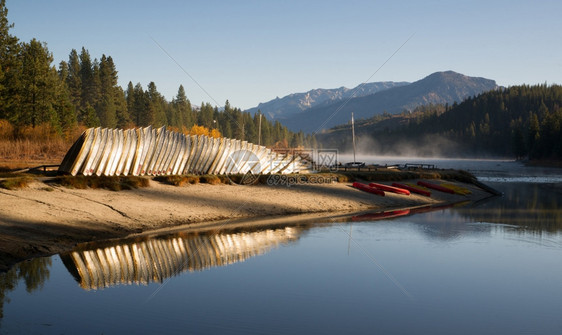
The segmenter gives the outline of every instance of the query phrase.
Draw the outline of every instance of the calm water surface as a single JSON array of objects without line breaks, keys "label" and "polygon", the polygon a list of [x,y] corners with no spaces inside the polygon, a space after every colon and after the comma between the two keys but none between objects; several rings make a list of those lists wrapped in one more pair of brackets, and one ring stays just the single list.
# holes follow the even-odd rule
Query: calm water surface
[{"label": "calm water surface", "polygon": [[315,333],[400,334],[510,334],[514,333],[561,334],[562,330],[562,198],[559,187],[561,171],[527,169],[512,162],[488,161],[471,170],[505,195],[478,203],[401,216],[390,219],[365,220],[368,216],[357,216],[345,222],[332,222],[328,219],[315,223],[290,223],[273,227],[225,230],[217,234],[206,232],[180,232],[169,235],[82,245],[69,253],[22,263],[0,276],[0,333],[75,334],[141,334],[164,333],[199,334],[311,334]]}]

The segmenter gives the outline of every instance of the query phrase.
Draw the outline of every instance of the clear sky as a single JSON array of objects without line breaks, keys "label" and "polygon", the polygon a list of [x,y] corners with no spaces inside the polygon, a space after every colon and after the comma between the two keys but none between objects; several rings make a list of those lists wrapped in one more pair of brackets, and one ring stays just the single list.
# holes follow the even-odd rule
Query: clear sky
[{"label": "clear sky", "polygon": [[[416,81],[436,71],[452,70],[466,75],[495,79],[499,85],[508,86],[521,84],[562,83],[562,1],[539,0],[529,1],[462,1],[400,1],[209,1],[100,0],[94,1],[64,0],[7,0],[8,20],[16,26],[10,31],[24,42],[34,38],[46,43],[57,63],[68,58],[71,49],[87,48],[93,58],[100,58],[102,54],[112,56],[118,71],[120,85],[125,87],[129,81],[141,83],[145,89],[150,81],[154,81],[159,91],[170,101],[182,83],[192,103],[208,102],[222,106],[227,98],[234,107],[246,109],[276,97],[317,88],[354,87],[366,81]],[[189,77],[194,77],[204,91]]]}]

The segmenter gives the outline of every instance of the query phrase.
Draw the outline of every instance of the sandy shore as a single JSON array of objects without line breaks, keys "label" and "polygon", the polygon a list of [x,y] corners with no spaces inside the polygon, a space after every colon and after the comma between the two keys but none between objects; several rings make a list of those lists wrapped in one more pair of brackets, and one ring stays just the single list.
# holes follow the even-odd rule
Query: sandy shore
[{"label": "sandy shore", "polygon": [[409,196],[388,193],[383,197],[360,191],[351,187],[351,183],[341,183],[314,185],[278,186],[256,185],[251,186],[198,184],[181,187],[166,185],[151,180],[148,188],[116,192],[90,189],[82,190],[49,185],[36,180],[28,188],[11,191],[0,189],[0,271],[8,268],[10,264],[28,258],[54,254],[72,248],[76,243],[122,237],[152,230],[219,220],[306,213],[322,213],[327,216],[331,213],[339,213],[414,207],[431,204],[455,203],[468,200],[473,201],[487,198],[490,194],[473,185],[454,183],[470,189],[473,193],[467,196],[433,192],[431,198],[413,194]]}]

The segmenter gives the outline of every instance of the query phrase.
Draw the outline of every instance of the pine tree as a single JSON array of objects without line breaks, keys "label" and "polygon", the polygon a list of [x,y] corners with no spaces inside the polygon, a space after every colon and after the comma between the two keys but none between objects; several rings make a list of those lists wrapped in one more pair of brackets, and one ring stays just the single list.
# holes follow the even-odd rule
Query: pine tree
[{"label": "pine tree", "polygon": [[70,98],[69,94],[69,90],[67,85],[66,78],[68,78],[68,64],[62,60],[59,65],[58,78],[59,76],[57,86],[55,92],[56,96],[56,100],[55,109],[57,113],[62,130],[71,130],[75,126],[77,121],[76,114],[76,110]]},{"label": "pine tree", "polygon": [[213,120],[214,110],[210,103],[207,103],[203,104],[203,102],[200,108],[197,121],[198,125],[200,125],[204,126],[208,128],[212,128],[213,124]]},{"label": "pine tree", "polygon": [[115,89],[114,95],[117,121],[117,128],[127,128],[131,127],[132,122],[128,107],[127,102],[124,91],[121,87],[117,86]]},{"label": "pine tree", "polygon": [[96,59],[92,62],[89,52],[83,47],[79,56],[80,62],[81,95],[81,106],[85,108],[86,104],[95,107],[99,100],[101,83],[100,82],[100,73],[99,64]]},{"label": "pine tree", "polygon": [[147,88],[147,95],[148,109],[146,114],[146,118],[144,123],[147,125],[152,125],[158,127],[168,124],[165,112],[164,103],[164,99],[158,91],[154,82],[150,82]]},{"label": "pine tree", "polygon": [[174,105],[175,105],[179,120],[179,127],[190,128],[194,123],[192,117],[191,105],[188,99],[187,99],[185,91],[183,85],[180,85],[176,96],[174,100]]},{"label": "pine tree", "polygon": [[166,104],[164,104],[166,118],[168,122],[168,125],[175,128],[176,129],[180,129],[181,127],[179,114],[175,104],[175,100],[172,100],[172,103]]},{"label": "pine tree", "polygon": [[244,130],[245,134],[244,135],[246,140],[252,143],[257,143],[257,130],[256,125],[250,114],[251,113],[245,112],[243,114],[242,112],[244,124]]},{"label": "pine tree", "polygon": [[21,67],[21,61],[18,56],[20,51],[21,46],[17,37],[11,35],[9,31],[14,25],[9,23],[7,18],[8,10],[5,4],[5,0],[0,0],[0,119],[5,119],[14,114],[19,102],[19,79],[20,75],[19,71]]},{"label": "pine tree", "polygon": [[102,55],[99,66],[100,97],[100,101],[97,103],[96,108],[100,121],[103,127],[113,128],[117,126],[116,96],[117,76],[117,72],[112,61],[104,55]]},{"label": "pine tree", "polygon": [[536,113],[531,112],[529,118],[529,122],[527,136],[527,147],[529,151],[529,155],[534,158],[537,156],[537,150],[536,146],[540,138],[540,127],[537,115]]},{"label": "pine tree", "polygon": [[272,138],[271,126],[271,122],[267,120],[265,115],[262,115],[262,120],[261,131],[262,137],[261,144],[266,146],[270,146],[274,144],[274,140]]},{"label": "pine tree", "polygon": [[80,110],[79,115],[79,121],[83,123],[86,127],[99,127],[101,124],[99,119],[94,108],[88,104],[86,104],[86,106]]},{"label": "pine tree", "polygon": [[58,80],[58,76],[55,68],[51,66],[53,57],[45,45],[35,39],[33,39],[28,43],[24,43],[22,50],[22,61],[21,84],[19,93],[21,100],[17,113],[12,116],[11,121],[18,126],[25,125],[31,125],[34,127],[43,123],[49,123],[56,128],[60,127],[59,121],[54,108],[56,100],[55,90]]},{"label": "pine tree", "polygon": [[72,49],[69,55],[68,68],[66,82],[68,88],[70,100],[77,111],[81,106],[82,92],[81,69],[80,60],[76,49]]},{"label": "pine tree", "polygon": [[146,115],[148,112],[148,103],[146,94],[143,89],[141,84],[137,83],[134,87],[132,96],[133,98],[131,99],[133,104],[132,110],[130,112],[133,122],[138,126],[147,126],[150,124],[147,119]]},{"label": "pine tree", "polygon": [[231,126],[232,130],[232,134],[234,138],[241,140],[245,140],[245,128],[244,119],[240,109],[236,108],[234,108],[232,114]]},{"label": "pine tree", "polygon": [[127,111],[128,111],[129,118],[132,124],[136,124],[134,109],[135,107],[135,98],[134,87],[131,81],[128,82],[127,88],[124,94],[125,95]]}]

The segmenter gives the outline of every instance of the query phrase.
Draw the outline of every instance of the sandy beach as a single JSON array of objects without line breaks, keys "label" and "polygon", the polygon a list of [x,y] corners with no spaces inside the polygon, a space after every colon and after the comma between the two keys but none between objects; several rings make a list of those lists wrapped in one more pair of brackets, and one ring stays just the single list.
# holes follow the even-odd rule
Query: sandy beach
[{"label": "sandy beach", "polygon": [[470,184],[454,183],[470,189],[472,193],[468,195],[449,194],[436,191],[429,197],[413,194],[407,196],[387,192],[384,198],[352,188],[351,183],[307,184],[283,186],[253,185],[249,186],[196,184],[180,187],[168,185],[151,180],[149,187],[117,192],[97,189],[72,189],[36,181],[32,182],[29,187],[18,190],[0,190],[0,271],[6,269],[15,262],[33,257],[50,255],[67,250],[81,242],[118,238],[159,229],[176,228],[180,225],[194,225],[223,219],[223,225],[228,225],[228,220],[247,218],[279,216],[293,214],[316,213],[320,216],[367,211],[375,211],[478,200],[491,196],[488,192]]}]

